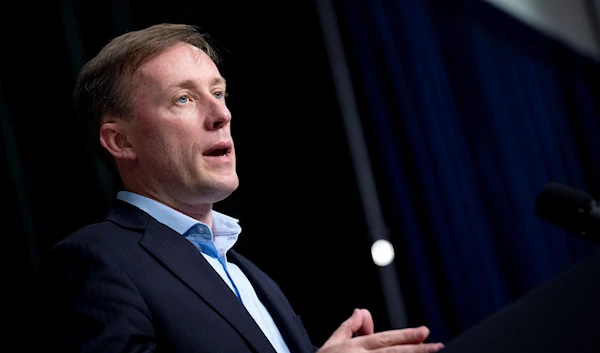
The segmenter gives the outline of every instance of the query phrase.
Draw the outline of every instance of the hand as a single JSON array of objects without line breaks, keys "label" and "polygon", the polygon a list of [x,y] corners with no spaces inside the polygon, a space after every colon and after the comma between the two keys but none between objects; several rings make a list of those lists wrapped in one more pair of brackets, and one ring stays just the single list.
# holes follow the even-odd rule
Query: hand
[{"label": "hand", "polygon": [[[432,353],[441,350],[445,346],[441,343],[424,343],[424,341],[429,335],[429,329],[423,326],[421,327],[386,331],[377,333],[374,333],[374,327],[372,318],[370,312],[365,309],[355,309],[351,317],[344,321],[340,326],[325,343],[317,353],[349,353],[368,352],[391,353]],[[358,336],[353,338],[354,333]]]}]

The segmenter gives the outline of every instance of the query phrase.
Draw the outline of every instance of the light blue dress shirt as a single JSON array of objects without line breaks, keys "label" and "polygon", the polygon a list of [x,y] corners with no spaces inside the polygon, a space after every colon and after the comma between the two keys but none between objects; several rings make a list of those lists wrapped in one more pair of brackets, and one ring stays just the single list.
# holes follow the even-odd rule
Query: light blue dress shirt
[{"label": "light blue dress shirt", "polygon": [[[241,228],[236,219],[213,210],[212,215],[213,224],[212,230],[205,224],[159,202],[141,195],[126,191],[119,191],[116,198],[137,207],[157,220],[183,236],[196,246],[204,257],[229,287],[240,299],[249,313],[278,353],[289,353],[289,350],[270,314],[259,299],[250,282],[238,266],[226,260],[227,251],[232,248],[241,232]],[[211,250],[207,249],[205,241],[212,241]]]}]

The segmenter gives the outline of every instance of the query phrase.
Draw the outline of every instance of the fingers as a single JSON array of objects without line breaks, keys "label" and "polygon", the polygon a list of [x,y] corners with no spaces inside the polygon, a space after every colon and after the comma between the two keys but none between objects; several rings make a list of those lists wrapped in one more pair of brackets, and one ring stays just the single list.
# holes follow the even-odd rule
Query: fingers
[{"label": "fingers", "polygon": [[368,350],[374,350],[380,348],[401,345],[419,344],[423,343],[430,333],[429,329],[424,326],[420,326],[422,327],[403,329],[386,331],[377,333],[372,335],[358,338],[355,339],[360,346]]},{"label": "fingers", "polygon": [[442,343],[423,343],[416,345],[407,345],[382,348],[370,352],[377,353],[434,353],[439,351],[445,347]]},{"label": "fingers", "polygon": [[[414,328],[386,331],[373,334],[374,330],[373,320],[369,311],[364,309],[355,309],[351,317],[344,321],[319,351],[323,353],[360,352],[395,353],[434,353],[444,348],[443,343],[424,343],[430,333],[429,329],[424,326]],[[360,337],[352,338],[355,333]]]},{"label": "fingers", "polygon": [[355,309],[351,317],[344,321],[326,342],[325,345],[340,342],[352,338],[353,334],[356,333],[361,336],[366,335],[371,335],[374,331],[374,326],[371,314],[367,309]]},{"label": "fingers", "polygon": [[362,336],[369,335],[374,333],[374,324],[371,313],[366,309],[357,309],[360,313],[362,316],[362,324],[359,329],[355,332],[358,336]]}]

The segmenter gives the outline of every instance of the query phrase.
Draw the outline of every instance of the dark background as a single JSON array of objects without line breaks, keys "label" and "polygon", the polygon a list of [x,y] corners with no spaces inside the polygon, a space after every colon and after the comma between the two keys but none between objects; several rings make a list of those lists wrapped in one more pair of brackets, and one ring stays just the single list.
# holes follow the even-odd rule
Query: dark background
[{"label": "dark background", "polygon": [[[233,115],[232,131],[236,147],[241,188],[214,208],[239,218],[243,231],[235,248],[278,281],[307,328],[315,345],[321,345],[356,306],[371,309],[377,331],[390,328],[378,272],[370,257],[371,238],[364,216],[315,2],[311,1],[93,1],[57,0],[3,4],[1,10],[0,94],[3,232],[4,265],[3,288],[9,299],[7,323],[17,323],[20,336],[32,339],[22,310],[40,294],[28,290],[44,250],[81,226],[102,219],[120,184],[85,146],[69,100],[78,70],[114,36],[162,22],[192,23],[209,32],[223,58],[222,73],[228,84],[228,104]],[[600,197],[599,107],[600,71],[598,64],[482,2],[469,0],[441,1],[428,0],[364,1],[334,1],[382,207],[396,253],[395,265],[402,288],[410,326],[429,325],[433,339],[447,341],[589,255],[597,247],[537,219],[533,208],[536,195],[549,180],[567,183]]]}]

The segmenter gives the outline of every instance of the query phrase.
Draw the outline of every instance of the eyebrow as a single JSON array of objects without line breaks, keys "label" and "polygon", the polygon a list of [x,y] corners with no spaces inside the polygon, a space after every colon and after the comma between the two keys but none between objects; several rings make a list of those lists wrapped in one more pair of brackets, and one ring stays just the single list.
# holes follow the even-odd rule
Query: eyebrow
[{"label": "eyebrow", "polygon": [[211,85],[220,85],[218,84],[226,85],[226,81],[225,78],[218,76],[220,77],[216,77],[212,80]]},{"label": "eyebrow", "polygon": [[[175,83],[174,83],[168,86],[169,89],[176,88],[187,88],[191,89],[196,87],[196,83],[194,80],[188,79],[183,81]],[[214,78],[210,81],[210,86],[212,86],[221,85],[226,86],[226,82],[225,78],[219,76]]]}]

